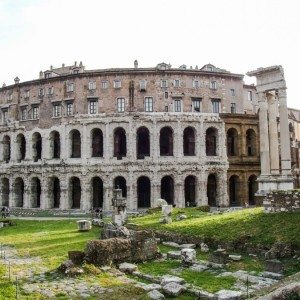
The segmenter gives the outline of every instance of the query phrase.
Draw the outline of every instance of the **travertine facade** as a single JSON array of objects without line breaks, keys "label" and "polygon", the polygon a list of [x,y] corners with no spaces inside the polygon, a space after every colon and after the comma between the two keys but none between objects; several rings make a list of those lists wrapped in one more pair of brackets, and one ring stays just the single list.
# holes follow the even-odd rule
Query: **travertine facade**
[{"label": "travertine facade", "polygon": [[0,100],[2,123],[0,130],[0,205],[30,208],[58,208],[63,209],[80,208],[85,210],[100,206],[107,210],[111,209],[112,188],[119,186],[123,191],[123,196],[127,198],[129,210],[152,206],[155,200],[161,197],[181,208],[188,205],[228,206],[248,203],[254,204],[253,196],[256,191],[256,178],[259,174],[259,147],[258,124],[255,105],[255,87],[243,85],[243,76],[219,69],[209,64],[200,69],[188,69],[184,66],[174,69],[163,63],[154,68],[138,68],[136,61],[133,69],[114,69],[86,71],[82,64],[48,70],[40,73],[40,79],[22,83],[16,77],[14,85],[0,88]]}]

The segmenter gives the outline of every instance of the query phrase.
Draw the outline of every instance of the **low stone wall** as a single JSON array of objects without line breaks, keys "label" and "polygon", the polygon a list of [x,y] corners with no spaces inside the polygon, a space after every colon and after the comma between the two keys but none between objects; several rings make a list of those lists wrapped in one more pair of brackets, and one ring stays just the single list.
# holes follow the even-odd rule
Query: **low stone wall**
[{"label": "low stone wall", "polygon": [[300,212],[300,190],[292,190],[288,191],[273,191],[267,194],[263,202],[263,204],[265,212],[289,212],[296,211]]}]

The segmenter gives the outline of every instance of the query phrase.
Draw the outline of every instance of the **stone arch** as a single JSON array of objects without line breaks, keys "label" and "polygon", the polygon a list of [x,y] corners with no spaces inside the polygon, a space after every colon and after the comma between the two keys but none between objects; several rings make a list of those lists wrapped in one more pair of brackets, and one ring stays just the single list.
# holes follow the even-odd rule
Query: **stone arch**
[{"label": "stone arch", "polygon": [[172,177],[173,176],[164,176],[161,180],[161,198],[167,201],[168,204],[173,205],[174,203],[174,181]]},{"label": "stone arch", "polygon": [[14,182],[14,190],[13,188],[14,195],[14,203],[15,207],[23,207],[24,205],[24,193],[25,187],[23,179],[21,177],[17,177]]},{"label": "stone arch", "polygon": [[32,157],[35,162],[42,158],[42,138],[40,133],[38,132],[34,132],[32,136]]},{"label": "stone arch", "polygon": [[61,148],[60,133],[57,131],[52,131],[50,134],[50,157],[54,159],[56,159],[60,158],[61,152]]},{"label": "stone arch", "polygon": [[248,156],[253,156],[257,155],[257,144],[256,146],[257,140],[257,136],[254,130],[252,129],[248,129],[246,132],[246,152]]},{"label": "stone arch", "polygon": [[114,180],[114,188],[116,189],[118,188],[122,190],[122,197],[126,198],[127,196],[127,188],[126,179],[122,176],[117,176]]},{"label": "stone arch", "polygon": [[248,204],[250,205],[254,205],[256,204],[255,197],[255,193],[256,193],[258,189],[257,176],[255,175],[250,175],[248,179]]},{"label": "stone arch", "polygon": [[184,129],[183,136],[183,152],[184,156],[195,156],[195,128],[189,126]]},{"label": "stone arch", "polygon": [[60,206],[61,190],[60,185],[60,181],[58,177],[55,176],[50,178],[50,191],[51,207],[54,208],[59,208]]},{"label": "stone arch", "polygon": [[211,206],[217,206],[217,179],[216,174],[212,173],[214,174],[209,174],[207,180],[207,191],[208,205]]},{"label": "stone arch", "polygon": [[70,144],[71,145],[70,150],[71,155],[69,156],[72,158],[81,158],[81,135],[79,131],[80,130],[74,129],[72,130],[71,130],[69,134]]},{"label": "stone arch", "polygon": [[71,206],[72,209],[78,209],[80,208],[81,200],[81,183],[79,178],[74,176],[70,178],[69,187],[69,194]]},{"label": "stone arch", "polygon": [[103,208],[103,201],[104,197],[103,193],[104,191],[103,186],[103,182],[101,178],[97,176],[96,176],[91,179],[92,190],[92,207],[95,208]]},{"label": "stone arch", "polygon": [[138,204],[138,208],[143,208],[152,206],[151,205],[151,184],[150,179],[146,176],[142,176],[138,178],[137,183],[137,190]]},{"label": "stone arch", "polygon": [[121,127],[119,127],[114,130],[114,157],[117,157],[117,159],[122,159],[122,157],[126,157],[127,153],[127,148],[126,133],[125,129]]},{"label": "stone arch", "polygon": [[9,196],[10,190],[9,183],[9,179],[4,177],[5,178],[1,178],[1,184],[0,193],[1,191],[0,198],[0,206],[9,206]]},{"label": "stone arch", "polygon": [[218,131],[217,129],[213,127],[209,127],[206,131],[206,155],[209,156],[217,156],[217,151],[218,135]]},{"label": "stone arch", "polygon": [[240,189],[240,180],[238,176],[236,175],[232,175],[229,179],[229,198],[230,206],[236,206],[240,205],[239,193]]},{"label": "stone arch", "polygon": [[2,144],[2,153],[3,161],[7,163],[10,161],[11,157],[11,141],[10,136],[6,135],[3,137]]},{"label": "stone arch", "polygon": [[144,159],[145,156],[150,156],[150,135],[149,131],[147,127],[141,126],[143,127],[139,127],[137,131],[137,159]]},{"label": "stone arch", "polygon": [[160,156],[173,156],[173,131],[171,127],[162,127],[160,131]]},{"label": "stone arch", "polygon": [[91,145],[92,149],[91,154],[92,152],[92,157],[103,157],[103,135],[102,130],[98,128],[95,128],[91,130],[92,141]]},{"label": "stone arch", "polygon": [[231,128],[227,130],[227,155],[230,156],[238,156],[238,132],[235,128]]},{"label": "stone arch", "polygon": [[41,182],[39,178],[37,177],[32,177],[30,183],[31,183],[30,187],[30,203],[29,207],[34,208],[39,208],[41,205]]},{"label": "stone arch", "polygon": [[186,177],[184,183],[185,204],[186,207],[195,206],[196,206],[196,177],[192,175],[190,175]]},{"label": "stone arch", "polygon": [[23,134],[21,133],[17,135],[16,140],[17,160],[20,161],[24,160],[26,156],[26,140]]}]

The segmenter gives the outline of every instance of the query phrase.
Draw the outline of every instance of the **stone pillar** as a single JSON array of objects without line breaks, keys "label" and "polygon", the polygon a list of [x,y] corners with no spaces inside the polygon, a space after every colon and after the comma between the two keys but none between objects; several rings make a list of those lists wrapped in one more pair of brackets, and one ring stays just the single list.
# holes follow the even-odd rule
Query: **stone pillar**
[{"label": "stone pillar", "polygon": [[158,178],[157,179],[158,173],[154,174],[153,180],[151,180],[151,207],[154,207],[157,200],[161,198],[160,193],[160,182]]},{"label": "stone pillar", "polygon": [[260,147],[261,169],[261,176],[265,176],[270,174],[270,167],[269,146],[269,140],[268,119],[268,104],[264,93],[259,93],[258,95],[259,109],[259,119],[260,141]]},{"label": "stone pillar", "polygon": [[10,182],[9,183],[10,186],[9,191],[10,196],[9,199],[9,207],[15,207],[15,178],[11,178]]},{"label": "stone pillar", "polygon": [[[62,179],[62,176],[60,179],[60,209],[65,210],[70,209],[69,196],[69,183],[67,178]],[[62,175],[64,175],[63,173]]]},{"label": "stone pillar", "polygon": [[227,206],[229,206],[229,200],[227,190],[227,181],[228,183],[227,176],[227,170],[221,170],[217,175],[217,204],[222,207]]},{"label": "stone pillar", "polygon": [[90,181],[87,178],[83,178],[85,179],[81,180],[81,198],[80,209],[85,211],[88,212],[92,207],[91,187]]},{"label": "stone pillar", "polygon": [[289,135],[288,116],[287,106],[286,93],[286,89],[279,89],[278,92],[279,103],[280,121],[280,141],[281,157],[281,161],[282,175],[291,175],[291,162],[290,141]]},{"label": "stone pillar", "polygon": [[104,158],[107,162],[112,156],[111,141],[109,123],[106,123],[105,126],[105,130],[103,140],[104,154],[103,152]]},{"label": "stone pillar", "polygon": [[208,205],[207,188],[207,180],[208,174],[205,173],[207,172],[202,172],[198,178],[198,185],[197,190],[198,188],[198,193],[197,206],[206,206]]},{"label": "stone pillar", "polygon": [[49,187],[49,180],[47,178],[43,178],[41,181],[41,200],[40,198],[41,209],[47,209],[51,208],[50,198]]},{"label": "stone pillar", "polygon": [[106,180],[103,179],[104,198],[103,201],[103,210],[106,211],[111,211],[112,209],[112,196],[113,184],[112,180],[109,179],[111,178],[107,178]]},{"label": "stone pillar", "polygon": [[24,190],[23,203],[23,207],[26,208],[32,208],[32,200],[31,195],[32,197],[31,186],[31,181],[28,177],[25,181],[24,179]]},{"label": "stone pillar", "polygon": [[270,161],[270,169],[271,175],[278,175],[279,173],[279,157],[278,136],[277,115],[277,102],[273,93],[267,93],[267,97],[269,105],[269,129]]},{"label": "stone pillar", "polygon": [[183,132],[182,130],[180,121],[177,121],[177,126],[175,127],[173,139],[173,153],[175,158],[182,159],[183,155]]},{"label": "stone pillar", "polygon": [[86,164],[86,160],[91,157],[90,144],[90,135],[87,129],[87,127],[85,123],[82,128],[81,137],[81,153],[82,163],[85,164]]},{"label": "stone pillar", "polygon": [[50,159],[51,157],[51,152],[50,154],[51,146],[51,141],[49,136],[42,136],[42,159]]},{"label": "stone pillar", "polygon": [[176,204],[176,207],[180,208],[185,207],[184,191],[183,180],[182,176],[179,176],[175,178],[174,182],[175,186],[174,193],[174,204]]},{"label": "stone pillar", "polygon": [[26,142],[26,148],[25,159],[23,160],[32,161],[33,161],[33,149],[32,136],[27,135],[29,134],[24,134],[24,135]]},{"label": "stone pillar", "polygon": [[61,127],[60,136],[60,145],[61,149],[60,154],[61,159],[67,160],[66,159],[70,158],[70,148],[71,148],[69,136],[68,131],[69,133],[69,128],[67,129],[64,125],[62,129]]}]

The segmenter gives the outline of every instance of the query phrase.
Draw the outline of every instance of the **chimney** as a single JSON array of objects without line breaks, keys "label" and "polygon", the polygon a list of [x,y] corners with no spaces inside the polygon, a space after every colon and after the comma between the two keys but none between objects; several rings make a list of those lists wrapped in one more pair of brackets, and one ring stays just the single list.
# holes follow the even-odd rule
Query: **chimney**
[{"label": "chimney", "polygon": [[7,84],[3,83],[2,88],[6,87],[6,85]]},{"label": "chimney", "polygon": [[64,62],[63,64],[62,62],[62,68],[66,67],[65,66]]},{"label": "chimney", "polygon": [[195,69],[198,70],[198,65],[196,65]]},{"label": "chimney", "polygon": [[134,62],[134,68],[137,69],[138,67],[138,61],[136,59]]},{"label": "chimney", "polygon": [[43,75],[43,71],[40,71],[39,73],[39,77],[41,80],[44,76]]},{"label": "chimney", "polygon": [[53,70],[53,66],[51,64],[50,69],[51,70]]},{"label": "chimney", "polygon": [[17,76],[14,80],[15,84],[19,84],[20,80]]},{"label": "chimney", "polygon": [[80,61],[79,66],[80,67],[82,67],[83,66],[82,61]]},{"label": "chimney", "polygon": [[75,61],[74,66],[77,67],[77,61]]}]

